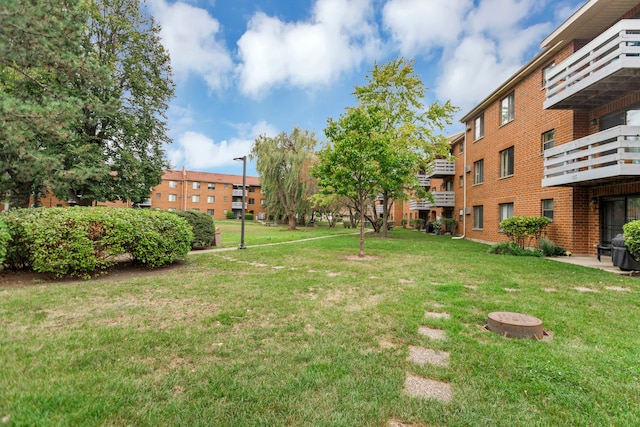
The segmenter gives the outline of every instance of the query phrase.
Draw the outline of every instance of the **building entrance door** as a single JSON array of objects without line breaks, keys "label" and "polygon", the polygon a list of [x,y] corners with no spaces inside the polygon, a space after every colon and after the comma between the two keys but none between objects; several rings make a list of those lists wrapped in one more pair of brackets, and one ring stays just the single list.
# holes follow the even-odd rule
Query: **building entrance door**
[{"label": "building entrance door", "polygon": [[616,198],[604,198],[601,203],[600,210],[601,215],[600,222],[600,244],[605,245],[610,245],[613,238],[618,234],[623,233],[623,226],[626,221],[626,197],[618,197]]}]

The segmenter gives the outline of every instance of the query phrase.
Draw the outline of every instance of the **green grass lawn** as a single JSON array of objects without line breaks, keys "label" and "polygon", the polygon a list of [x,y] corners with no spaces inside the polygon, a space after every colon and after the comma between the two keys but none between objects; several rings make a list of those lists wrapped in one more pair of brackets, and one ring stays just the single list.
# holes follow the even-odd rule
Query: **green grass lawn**
[{"label": "green grass lawn", "polygon": [[[341,223],[331,229],[326,222],[318,222],[313,226],[308,227],[302,226],[293,231],[289,231],[287,225],[280,224],[273,226],[266,226],[254,220],[245,222],[245,244],[248,246],[283,242],[332,235],[357,233],[358,229],[346,229]],[[221,230],[221,240],[223,248],[238,247],[241,237],[241,220],[224,220],[216,219],[215,226]]]},{"label": "green grass lawn", "polygon": [[[366,260],[356,260],[358,236],[341,236],[298,243],[192,255],[181,267],[163,270],[158,275],[128,280],[69,282],[0,289],[0,417],[10,425],[386,426],[391,419],[422,426],[631,426],[640,420],[640,298],[639,280],[544,259],[489,255],[484,245],[397,228],[387,241],[367,234]],[[551,342],[507,339],[483,329],[488,312],[515,311],[539,317],[554,337]],[[454,393],[450,403],[408,396],[402,391],[408,374],[449,382]],[[450,352],[450,366],[419,366],[407,360],[410,345]],[[432,340],[416,332],[423,325],[446,330],[447,340]],[[449,312],[452,319],[426,319],[425,311]],[[281,236],[279,228],[259,226],[273,234]]]}]

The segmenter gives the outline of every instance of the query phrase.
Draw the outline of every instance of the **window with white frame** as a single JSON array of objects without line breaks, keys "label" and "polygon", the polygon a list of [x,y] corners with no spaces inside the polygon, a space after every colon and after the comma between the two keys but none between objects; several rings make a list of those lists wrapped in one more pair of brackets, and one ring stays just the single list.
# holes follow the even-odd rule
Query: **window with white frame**
[{"label": "window with white frame", "polygon": [[501,221],[510,217],[514,216],[514,203],[501,203],[503,204],[499,204],[499,220]]},{"label": "window with white frame", "polygon": [[208,183],[207,185],[207,189],[210,190],[215,190],[215,183]]},{"label": "window with white frame", "polygon": [[176,187],[177,189],[177,181],[175,181],[171,180],[170,182],[169,180],[169,188],[175,189]]},{"label": "window with white frame", "polygon": [[473,228],[476,229],[482,229],[483,227],[483,206],[481,205],[479,206],[475,206],[473,207],[474,213],[474,223]]},{"label": "window with white frame", "polygon": [[207,202],[210,203],[215,203],[215,196],[208,196],[207,198]]},{"label": "window with white frame", "polygon": [[553,222],[554,214],[554,200],[552,199],[545,199],[541,201],[542,207],[542,216],[551,219]]},{"label": "window with white frame", "polygon": [[500,101],[500,125],[503,125],[513,120],[514,120],[514,114],[515,110],[514,105],[514,91]]},{"label": "window with white frame", "polygon": [[207,212],[208,215],[213,216],[214,216],[214,209],[208,209]]},{"label": "window with white frame", "polygon": [[508,177],[514,175],[514,147],[510,147],[510,148],[500,151],[500,178]]},{"label": "window with white frame", "polygon": [[481,115],[477,117],[474,121],[474,140],[478,140],[484,136],[484,113],[481,114]]},{"label": "window with white frame", "polygon": [[552,62],[546,66],[542,69],[542,88],[546,88],[546,87],[548,80],[548,75],[550,71],[554,68],[556,62]]},{"label": "window with white frame", "polygon": [[266,199],[261,199],[260,202],[261,206],[265,206],[266,204]]},{"label": "window with white frame", "polygon": [[168,208],[168,211],[171,212],[175,212],[176,210],[176,208]]},{"label": "window with white frame", "polygon": [[177,200],[177,195],[175,194],[169,194],[168,197],[168,201],[171,202],[176,202]]},{"label": "window with white frame", "polygon": [[460,153],[464,153],[464,150],[465,146],[464,141],[463,141],[459,143],[459,148],[458,152]]},{"label": "window with white frame", "polygon": [[553,129],[542,134],[542,151],[546,150],[555,146],[555,130]]},{"label": "window with white frame", "polygon": [[474,184],[480,184],[484,182],[484,159],[474,162]]},{"label": "window with white frame", "polygon": [[461,189],[464,185],[464,177],[465,176],[461,175],[459,177],[459,186]]},{"label": "window with white frame", "polygon": [[157,199],[161,199],[161,193],[156,193],[156,197]]},{"label": "window with white frame", "polygon": [[253,198],[248,198],[248,202],[246,202],[250,205],[256,204],[255,203],[255,199]]},{"label": "window with white frame", "polygon": [[200,202],[200,196],[198,195],[192,195],[192,197],[191,198],[193,203],[197,203]]},{"label": "window with white frame", "polygon": [[193,182],[192,184],[192,188],[195,190],[200,189],[200,182]]}]

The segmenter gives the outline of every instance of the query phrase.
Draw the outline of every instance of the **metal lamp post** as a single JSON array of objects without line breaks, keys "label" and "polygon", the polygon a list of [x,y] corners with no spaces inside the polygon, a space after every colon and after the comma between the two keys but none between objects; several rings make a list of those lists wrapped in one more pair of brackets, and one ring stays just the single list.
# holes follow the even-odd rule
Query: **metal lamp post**
[{"label": "metal lamp post", "polygon": [[237,249],[246,249],[245,240],[245,220],[246,186],[246,161],[247,155],[232,159],[238,161],[243,161],[243,170],[242,193],[242,197],[241,220],[241,242]]}]

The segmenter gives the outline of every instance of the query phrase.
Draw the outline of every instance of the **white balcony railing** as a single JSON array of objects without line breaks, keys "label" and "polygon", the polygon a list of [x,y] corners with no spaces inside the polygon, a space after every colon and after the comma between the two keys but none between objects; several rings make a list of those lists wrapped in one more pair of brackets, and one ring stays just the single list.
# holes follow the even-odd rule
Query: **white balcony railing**
[{"label": "white balcony railing", "polygon": [[416,175],[419,183],[422,187],[430,187],[431,185],[431,180],[429,176],[427,175],[422,174],[418,174]]},{"label": "white balcony railing", "polygon": [[544,176],[542,180],[542,187],[579,184],[583,185],[605,179],[631,177],[635,179],[640,175],[640,126],[618,126],[544,151]]},{"label": "white balcony railing", "polygon": [[432,203],[428,198],[410,200],[410,210],[428,210],[432,209],[436,207],[455,207],[455,193],[452,191],[436,191],[431,193],[434,197],[434,201]]},{"label": "white balcony railing", "polygon": [[232,196],[235,197],[242,197],[244,193],[245,195],[246,193],[246,189],[243,193],[243,190],[241,189],[233,189],[232,192]]},{"label": "white balcony railing", "polygon": [[383,214],[383,205],[376,205],[375,208],[376,214]]},{"label": "white balcony railing", "polygon": [[[627,86],[626,82],[632,79],[637,82],[639,78],[636,71],[640,68],[640,19],[628,19],[620,21],[550,70],[547,75],[545,108],[572,108],[596,106],[604,102],[607,98],[599,99],[599,97],[619,93],[625,93]],[[616,76],[614,81],[609,82],[607,78]]]},{"label": "white balcony railing", "polygon": [[145,206],[147,207],[152,205],[152,199],[150,198],[149,198],[142,200],[139,204],[138,202],[138,206]]},{"label": "white balcony railing", "polygon": [[425,177],[440,177],[451,176],[455,175],[455,162],[442,159],[437,159],[428,165]]},{"label": "white balcony railing", "polygon": [[[232,209],[242,209],[243,203],[241,202],[232,202]],[[245,211],[247,207],[247,206],[246,202],[245,205]]]}]

